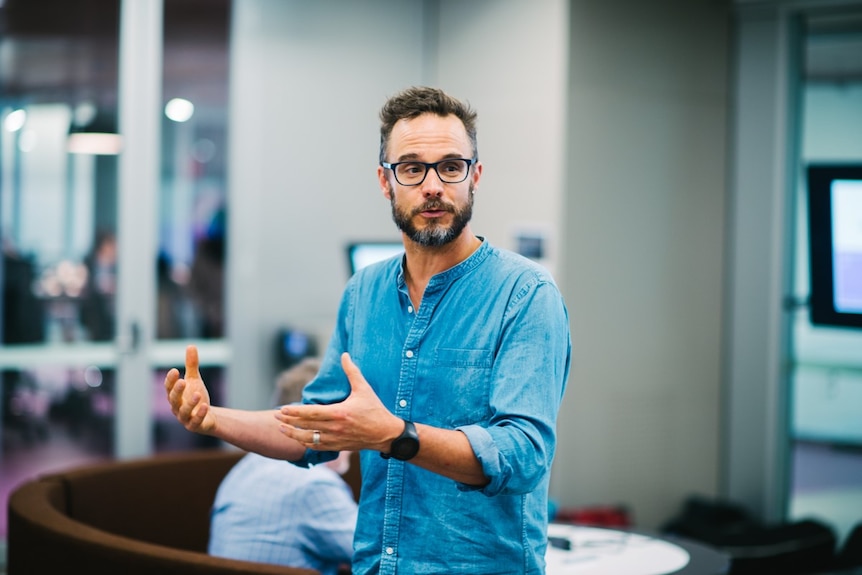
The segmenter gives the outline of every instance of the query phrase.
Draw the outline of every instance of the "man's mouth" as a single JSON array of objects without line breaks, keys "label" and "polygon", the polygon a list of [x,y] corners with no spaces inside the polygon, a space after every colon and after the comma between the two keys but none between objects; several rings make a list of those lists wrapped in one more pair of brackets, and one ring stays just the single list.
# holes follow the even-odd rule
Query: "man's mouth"
[{"label": "man's mouth", "polygon": [[443,216],[447,213],[453,211],[445,205],[434,203],[436,204],[428,204],[419,208],[417,211],[417,213],[425,217],[434,218]]}]

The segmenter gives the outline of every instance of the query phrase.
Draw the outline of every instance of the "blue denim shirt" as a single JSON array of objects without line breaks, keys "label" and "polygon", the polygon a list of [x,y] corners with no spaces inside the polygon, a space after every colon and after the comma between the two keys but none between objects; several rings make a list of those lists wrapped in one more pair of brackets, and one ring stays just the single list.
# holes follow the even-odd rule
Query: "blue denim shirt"
[{"label": "blue denim shirt", "polygon": [[[350,387],[340,365],[340,353],[347,351],[387,408],[400,418],[437,427],[460,430],[467,436],[489,482],[482,489],[462,484],[404,461],[382,458],[377,451],[361,452],[362,487],[354,545],[353,574],[544,574],[546,544],[549,477],[556,444],[556,419],[569,373],[571,345],[567,312],[558,288],[546,270],[520,255],[495,248],[485,241],[468,259],[430,279],[418,310],[412,308],[399,256],[362,269],[350,279],[343,295],[334,332],[329,343],[319,376],[305,388],[304,402],[331,403],[345,399]],[[329,459],[331,454],[308,450],[305,464]]]}]

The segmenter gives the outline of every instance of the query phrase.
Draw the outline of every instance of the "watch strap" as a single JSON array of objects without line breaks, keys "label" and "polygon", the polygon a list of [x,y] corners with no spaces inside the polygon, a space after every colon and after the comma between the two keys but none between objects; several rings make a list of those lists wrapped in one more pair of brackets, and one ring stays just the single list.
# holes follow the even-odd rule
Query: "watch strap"
[{"label": "watch strap", "polygon": [[[404,428],[399,436],[392,441],[389,453],[380,452],[381,457],[385,459],[394,458],[403,461],[408,460],[415,456],[419,449],[418,444],[419,440],[415,425],[412,421],[404,420]],[[405,456],[399,453],[399,447],[406,443],[408,445],[415,445],[415,450]]]}]

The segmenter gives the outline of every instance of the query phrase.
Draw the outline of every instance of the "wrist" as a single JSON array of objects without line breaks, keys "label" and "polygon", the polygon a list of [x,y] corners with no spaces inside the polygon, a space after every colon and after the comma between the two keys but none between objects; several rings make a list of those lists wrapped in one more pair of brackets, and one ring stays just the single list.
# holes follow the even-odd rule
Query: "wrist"
[{"label": "wrist", "polygon": [[384,459],[393,458],[402,461],[407,461],[416,456],[420,448],[419,437],[414,423],[407,420],[403,420],[403,428],[400,434],[394,439],[390,443],[387,450],[379,452]]}]

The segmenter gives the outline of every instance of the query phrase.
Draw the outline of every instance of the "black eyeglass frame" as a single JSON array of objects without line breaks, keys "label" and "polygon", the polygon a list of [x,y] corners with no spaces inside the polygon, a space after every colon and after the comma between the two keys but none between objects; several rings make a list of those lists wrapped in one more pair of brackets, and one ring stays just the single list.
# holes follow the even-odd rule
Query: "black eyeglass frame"
[{"label": "black eyeglass frame", "polygon": [[[434,170],[441,182],[449,184],[457,184],[465,181],[470,173],[470,168],[478,162],[478,157],[472,158],[446,158],[434,163],[429,163],[411,160],[393,163],[381,161],[380,164],[383,168],[391,170],[397,182],[403,186],[417,186],[422,184],[427,177],[430,169]],[[412,184],[405,184],[398,180],[396,169],[398,166],[405,164],[413,164],[425,166],[425,171],[421,180]],[[461,180],[453,181],[444,179],[437,169],[438,165],[451,161],[464,161],[467,165],[464,176]]]}]

